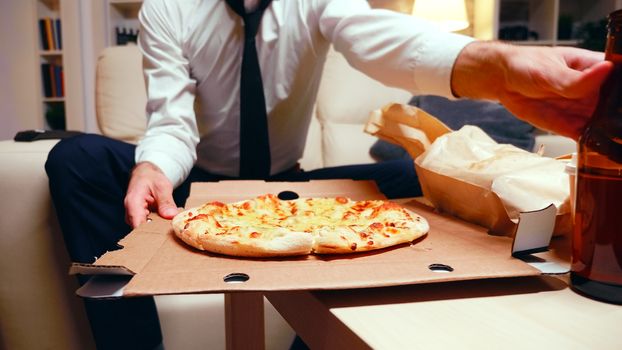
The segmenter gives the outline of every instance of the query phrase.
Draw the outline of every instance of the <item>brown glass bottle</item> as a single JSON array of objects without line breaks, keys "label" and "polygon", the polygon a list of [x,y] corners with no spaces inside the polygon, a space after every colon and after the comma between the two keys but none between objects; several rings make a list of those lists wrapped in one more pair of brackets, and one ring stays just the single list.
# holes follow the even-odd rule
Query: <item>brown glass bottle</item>
[{"label": "brown glass bottle", "polygon": [[576,207],[573,237],[571,283],[573,289],[590,297],[608,302],[622,304],[622,9],[609,14],[609,20],[605,60],[613,62],[614,69],[601,88],[598,105],[591,120],[580,138],[577,169]]}]

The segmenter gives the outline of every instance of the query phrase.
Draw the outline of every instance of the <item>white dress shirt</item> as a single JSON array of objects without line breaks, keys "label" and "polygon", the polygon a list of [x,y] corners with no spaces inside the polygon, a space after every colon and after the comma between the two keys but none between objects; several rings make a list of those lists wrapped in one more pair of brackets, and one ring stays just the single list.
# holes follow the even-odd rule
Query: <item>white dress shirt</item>
[{"label": "white dress shirt", "polygon": [[[274,0],[263,15],[256,39],[267,107],[271,155],[271,174],[291,168],[301,158],[326,55],[330,45],[343,54],[352,66],[384,84],[405,89],[415,94],[422,93],[451,97],[450,78],[453,64],[459,52],[472,38],[437,31],[434,27],[413,17],[388,10],[370,9],[366,0]],[[176,187],[186,178],[194,164],[212,173],[233,176],[239,174],[239,104],[240,74],[244,35],[242,19],[222,0],[145,0],[139,15],[141,25],[139,44],[144,55],[144,70],[148,94],[148,128],[136,151],[136,162],[149,161],[159,166]],[[194,110],[195,96],[201,102],[198,114]]]}]

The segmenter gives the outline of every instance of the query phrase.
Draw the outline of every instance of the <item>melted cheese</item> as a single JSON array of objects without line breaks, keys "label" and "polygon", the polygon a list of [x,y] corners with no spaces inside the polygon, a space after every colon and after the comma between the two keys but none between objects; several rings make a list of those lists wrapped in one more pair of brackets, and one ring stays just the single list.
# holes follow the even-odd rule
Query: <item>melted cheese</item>
[{"label": "melted cheese", "polygon": [[[195,210],[188,210],[185,215],[183,231],[194,232],[204,238],[218,236],[217,240],[227,240],[231,245],[278,240],[289,235],[313,235],[314,249],[323,253],[354,251],[377,249],[378,242],[386,241],[405,242],[409,238],[398,238],[413,230],[413,219],[408,212],[396,204],[384,201],[363,201],[355,202],[343,197],[331,198],[302,198],[291,201],[282,201],[273,195],[265,195],[255,199],[227,204],[217,202],[209,203]],[[187,239],[191,242],[199,241],[203,238]],[[427,222],[423,228],[427,231]]]}]

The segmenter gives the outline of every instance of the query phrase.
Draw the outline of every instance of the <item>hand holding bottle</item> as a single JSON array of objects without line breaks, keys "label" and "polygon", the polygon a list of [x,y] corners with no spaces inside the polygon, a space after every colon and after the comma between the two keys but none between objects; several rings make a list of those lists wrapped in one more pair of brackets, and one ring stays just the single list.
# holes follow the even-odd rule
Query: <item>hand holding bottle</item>
[{"label": "hand holding bottle", "polygon": [[455,94],[461,97],[486,99],[499,101],[516,116],[542,129],[577,139],[593,112],[597,102],[599,88],[612,69],[611,62],[603,61],[604,57],[602,53],[570,47],[549,47],[519,46],[496,42],[482,42],[469,43],[463,50],[455,63],[452,78],[452,87]]}]

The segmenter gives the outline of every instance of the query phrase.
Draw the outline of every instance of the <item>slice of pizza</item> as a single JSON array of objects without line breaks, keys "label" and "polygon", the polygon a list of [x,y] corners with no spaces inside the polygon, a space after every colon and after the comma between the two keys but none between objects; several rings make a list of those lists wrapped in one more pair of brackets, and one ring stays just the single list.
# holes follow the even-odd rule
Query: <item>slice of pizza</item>
[{"label": "slice of pizza", "polygon": [[187,210],[177,215],[172,222],[175,233],[185,242],[195,248],[228,255],[250,257],[293,256],[313,253],[320,254],[339,254],[374,250],[411,242],[427,233],[429,229],[428,223],[423,217],[392,202],[380,200],[354,201],[344,197],[328,198],[301,198],[289,201],[282,201],[271,193],[254,199],[227,204],[216,202],[208,203],[200,207]]},{"label": "slice of pizza", "polygon": [[271,194],[250,200],[228,204],[217,202],[208,203],[200,207],[187,210],[176,215],[171,222],[177,236],[186,243],[198,249],[226,255],[249,257],[264,257],[306,255],[312,252],[313,238],[311,232],[297,232],[278,223],[288,216],[283,210],[283,206],[280,200]]},{"label": "slice of pizza", "polygon": [[349,201],[352,205],[345,205],[346,209],[343,214],[343,218],[333,226],[323,226],[315,231],[313,252],[317,254],[344,253],[366,251],[380,249],[411,242],[425,235],[429,230],[428,222],[421,216],[394,203],[386,201],[376,200],[372,201],[361,201],[355,202]]}]

